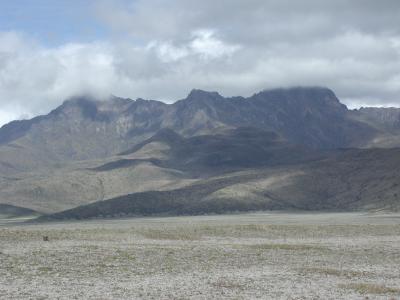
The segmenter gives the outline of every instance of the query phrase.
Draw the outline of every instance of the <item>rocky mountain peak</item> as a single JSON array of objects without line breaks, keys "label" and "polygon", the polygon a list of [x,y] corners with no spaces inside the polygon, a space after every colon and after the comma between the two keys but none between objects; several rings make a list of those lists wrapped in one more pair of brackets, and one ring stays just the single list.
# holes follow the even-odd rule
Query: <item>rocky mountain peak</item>
[{"label": "rocky mountain peak", "polygon": [[344,107],[346,105],[341,104],[339,100],[336,96],[334,92],[328,88],[322,87],[295,87],[291,88],[279,88],[267,90],[264,90],[254,95],[254,97],[259,98],[284,102],[285,101],[292,102],[290,103],[313,104],[324,103],[339,104]]},{"label": "rocky mountain peak", "polygon": [[[273,131],[293,143],[319,148],[332,148],[353,146],[366,143],[378,133],[364,118],[353,118],[354,112],[348,111],[346,106],[340,103],[332,90],[320,87],[297,87],[265,90],[250,97],[223,98],[219,93],[195,89],[184,99],[171,104],[166,104],[160,101],[139,99],[135,100],[120,98],[113,96],[106,99],[99,99],[86,95],[69,98],[59,107],[47,115],[24,121],[13,122],[0,129],[0,144],[4,145],[13,141],[26,144],[26,148],[37,147],[37,141],[43,141],[39,147],[48,147],[39,151],[57,152],[57,157],[72,159],[84,157],[101,157],[114,153],[119,153],[148,138],[161,129],[168,128],[185,137],[214,133],[221,129],[227,128],[250,127]],[[378,118],[374,117],[372,121],[377,124]],[[70,141],[66,147],[66,135]],[[65,150],[67,146],[72,149]],[[174,136],[167,133],[168,137]]]},{"label": "rocky mountain peak", "polygon": [[380,125],[386,128],[391,129],[396,129],[400,128],[400,108],[390,107],[363,107],[353,112],[362,118],[363,118],[369,121]]},{"label": "rocky mountain peak", "polygon": [[186,99],[186,100],[195,101],[203,100],[207,100],[211,99],[212,100],[220,99],[224,98],[217,92],[213,91],[206,91],[198,89],[193,89],[189,94]]},{"label": "rocky mountain peak", "polygon": [[51,112],[50,115],[59,117],[62,116],[70,119],[79,118],[86,119],[94,121],[108,121],[115,115],[117,115],[126,110],[133,101],[134,100],[121,98],[114,96],[106,97],[108,98],[99,99],[89,95],[81,95],[72,97],[64,101],[63,104]]}]

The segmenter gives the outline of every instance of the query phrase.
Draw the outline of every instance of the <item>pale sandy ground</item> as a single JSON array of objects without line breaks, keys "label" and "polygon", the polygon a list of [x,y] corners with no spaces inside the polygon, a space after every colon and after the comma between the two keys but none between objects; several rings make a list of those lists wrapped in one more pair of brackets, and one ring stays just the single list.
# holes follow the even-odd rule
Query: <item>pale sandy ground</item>
[{"label": "pale sandy ground", "polygon": [[[27,225],[18,225],[4,222],[0,227],[0,299],[400,299],[400,215],[349,213],[309,214],[258,213],[237,215],[165,218],[150,218]],[[50,242],[44,242],[42,236],[49,236]]]}]

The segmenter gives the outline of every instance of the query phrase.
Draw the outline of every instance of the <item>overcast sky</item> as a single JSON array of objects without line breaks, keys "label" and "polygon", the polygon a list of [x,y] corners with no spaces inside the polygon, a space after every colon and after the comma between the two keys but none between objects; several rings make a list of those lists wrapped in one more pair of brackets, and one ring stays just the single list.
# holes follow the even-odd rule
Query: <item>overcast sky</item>
[{"label": "overcast sky", "polygon": [[192,88],[217,91],[225,96],[240,95],[247,96],[263,89],[301,85],[324,86],[331,88],[344,103],[351,107],[371,105],[378,106],[400,106],[400,0],[297,0],[133,0],[110,1],[78,0],[14,0],[0,2],[0,125],[17,118],[25,118],[48,112],[68,97],[82,93],[93,93],[102,97],[111,94],[124,97],[154,99],[170,102],[185,97]]}]

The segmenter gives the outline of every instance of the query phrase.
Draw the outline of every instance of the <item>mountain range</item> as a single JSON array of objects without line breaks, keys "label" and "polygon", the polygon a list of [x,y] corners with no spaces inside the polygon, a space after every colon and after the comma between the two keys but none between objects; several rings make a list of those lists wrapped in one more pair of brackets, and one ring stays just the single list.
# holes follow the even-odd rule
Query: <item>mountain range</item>
[{"label": "mountain range", "polygon": [[350,111],[330,89],[318,87],[296,87],[261,91],[249,97],[234,97],[226,98],[215,92],[192,90],[186,98],[169,104],[153,100],[132,100],[112,96],[107,99],[96,99],[88,95],[73,97],[48,114],[28,120],[14,121],[0,128],[0,202],[4,208],[12,206],[14,211],[35,211],[43,215],[41,219],[88,218],[130,215],[177,214],[197,214],[270,209],[291,210],[400,210],[400,204],[400,127],[400,108],[362,108]]}]

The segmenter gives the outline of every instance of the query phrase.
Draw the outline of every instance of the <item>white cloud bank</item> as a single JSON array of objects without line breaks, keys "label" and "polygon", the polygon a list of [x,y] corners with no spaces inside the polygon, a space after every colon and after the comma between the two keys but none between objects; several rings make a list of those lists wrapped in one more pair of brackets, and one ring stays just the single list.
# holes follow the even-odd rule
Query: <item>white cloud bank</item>
[{"label": "white cloud bank", "polygon": [[31,116],[47,112],[58,105],[66,98],[76,94],[90,92],[101,96],[111,94],[132,98],[139,97],[172,101],[183,97],[193,88],[216,90],[225,95],[248,95],[265,88],[296,85],[320,85],[332,88],[342,100],[351,107],[366,105],[400,106],[400,36],[398,25],[400,5],[396,0],[380,4],[375,1],[353,1],[351,5],[346,1],[303,1],[301,6],[298,2],[253,0],[245,1],[180,1],[147,0],[132,2],[103,2],[96,8],[99,18],[114,30],[118,39],[111,38],[92,43],[71,43],[52,48],[46,47],[22,33],[14,32],[0,32],[0,124],[22,116]]}]

